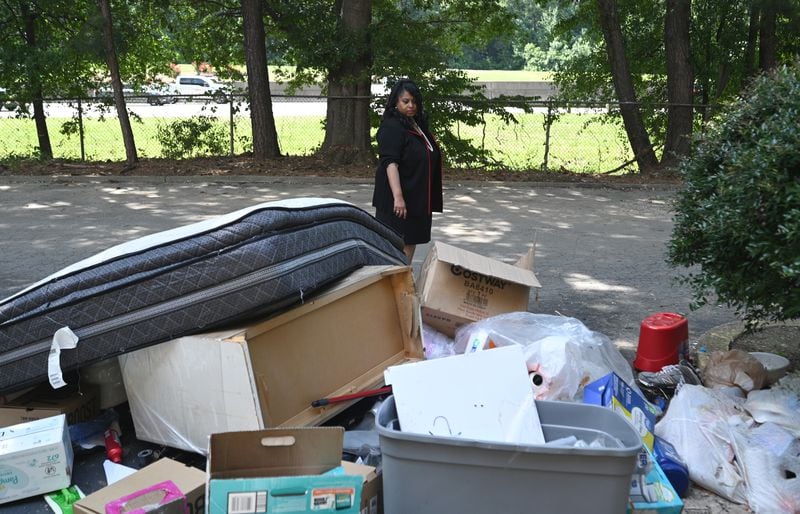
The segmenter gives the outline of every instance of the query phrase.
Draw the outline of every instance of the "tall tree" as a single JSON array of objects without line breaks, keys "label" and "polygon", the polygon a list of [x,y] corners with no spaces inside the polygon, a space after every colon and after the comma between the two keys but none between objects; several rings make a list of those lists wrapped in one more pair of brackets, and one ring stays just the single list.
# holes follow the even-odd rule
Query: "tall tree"
[{"label": "tall tree", "polygon": [[353,53],[347,58],[341,60],[328,69],[328,95],[326,123],[331,129],[326,131],[320,154],[335,162],[351,163],[356,162],[370,163],[374,160],[370,140],[370,123],[371,77],[370,68],[372,61],[369,31],[372,15],[372,0],[339,0],[340,32],[344,40],[350,42],[348,50]]},{"label": "tall tree", "polygon": [[616,0],[597,0],[602,30],[614,85],[620,105],[620,111],[634,156],[642,173],[651,173],[658,169],[658,160],[641,116],[626,53],[626,46],[621,29],[618,14]]},{"label": "tall tree", "polygon": [[[44,109],[43,92],[41,77],[32,66],[26,66],[27,77],[31,94],[40,155],[44,159],[52,159],[53,155]],[[41,15],[36,10],[36,6],[22,1],[20,6],[20,14],[24,24],[23,37],[28,48],[34,56],[40,44],[37,32],[37,21]]]},{"label": "tall tree", "polygon": [[255,159],[261,159],[272,158],[280,156],[280,151],[273,113],[269,84],[269,75],[267,63],[265,34],[261,0],[241,0],[243,23],[245,56],[247,71],[248,92],[250,103],[251,122],[253,142],[253,155]]},{"label": "tall tree", "polygon": [[667,116],[667,128],[661,165],[667,168],[675,168],[680,158],[688,156],[690,152],[693,120],[693,77],[691,65],[690,38],[691,0],[666,0],[666,7],[664,41],[666,58],[668,111]]},{"label": "tall tree", "polygon": [[132,129],[123,93],[123,88],[114,40],[112,15],[109,0],[97,0],[102,17],[103,29],[104,49],[107,63],[111,76],[111,80],[115,105],[122,133],[126,156],[126,162],[128,166],[133,166],[138,162],[138,158]]}]

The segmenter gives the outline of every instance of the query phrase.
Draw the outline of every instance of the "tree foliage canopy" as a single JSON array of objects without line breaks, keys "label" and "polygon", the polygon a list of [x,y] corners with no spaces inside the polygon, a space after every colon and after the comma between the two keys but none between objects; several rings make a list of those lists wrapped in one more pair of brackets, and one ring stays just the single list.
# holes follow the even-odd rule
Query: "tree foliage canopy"
[{"label": "tree foliage canopy", "polygon": [[708,132],[698,141],[694,153],[680,168],[686,187],[679,195],[676,207],[675,223],[669,250],[669,262],[676,266],[695,267],[683,279],[693,290],[697,306],[707,303],[710,295],[715,293],[719,300],[736,308],[750,322],[767,319],[784,320],[800,317],[800,170],[800,128],[797,123],[800,112],[800,61],[760,77],[738,99],[730,101],[710,125]]}]

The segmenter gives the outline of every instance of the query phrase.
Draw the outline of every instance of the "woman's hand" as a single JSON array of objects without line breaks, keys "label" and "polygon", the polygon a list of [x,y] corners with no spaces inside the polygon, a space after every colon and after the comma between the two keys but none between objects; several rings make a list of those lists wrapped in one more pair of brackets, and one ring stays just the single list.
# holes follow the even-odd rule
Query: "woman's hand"
[{"label": "woman's hand", "polygon": [[394,214],[400,218],[405,219],[407,215],[407,211],[405,202],[403,198],[394,198]]},{"label": "woman's hand", "polygon": [[397,163],[391,163],[387,165],[387,175],[393,198],[393,211],[396,216],[400,218],[405,219],[407,215],[406,203],[405,203],[399,177],[399,169]]}]

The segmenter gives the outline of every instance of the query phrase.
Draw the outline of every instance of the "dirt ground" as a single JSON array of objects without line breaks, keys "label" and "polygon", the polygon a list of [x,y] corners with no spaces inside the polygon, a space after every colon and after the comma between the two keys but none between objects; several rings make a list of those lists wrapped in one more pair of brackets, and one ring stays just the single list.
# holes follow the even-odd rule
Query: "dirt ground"
[{"label": "dirt ground", "polygon": [[[124,162],[91,162],[61,161],[0,163],[0,175],[18,175],[41,176],[52,175],[85,176],[242,176],[252,175],[275,176],[334,176],[351,179],[371,179],[374,175],[374,165],[356,164],[349,165],[337,164],[314,157],[285,157],[259,162],[247,156],[241,157],[199,158],[178,161],[163,159],[143,159],[136,166],[127,167]],[[681,181],[673,174],[663,174],[648,176],[631,173],[619,175],[591,175],[571,173],[567,171],[505,170],[446,168],[444,174],[446,180],[477,181],[587,183],[618,184],[675,184]]]}]

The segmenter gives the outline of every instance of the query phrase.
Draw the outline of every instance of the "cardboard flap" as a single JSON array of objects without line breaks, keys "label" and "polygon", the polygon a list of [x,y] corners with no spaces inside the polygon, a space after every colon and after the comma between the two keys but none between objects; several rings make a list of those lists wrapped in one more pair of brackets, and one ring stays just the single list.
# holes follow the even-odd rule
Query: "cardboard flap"
[{"label": "cardboard flap", "polygon": [[340,427],[301,427],[303,428],[269,429],[254,431],[218,433],[210,435],[209,454],[209,473],[211,478],[251,477],[256,476],[294,476],[319,474],[339,466],[341,461],[344,429]]},{"label": "cardboard flap", "polygon": [[[438,260],[452,264],[487,276],[494,277],[526,286],[539,288],[541,286],[535,275],[530,269],[508,264],[437,241],[434,243]],[[530,260],[531,266],[533,259],[531,255]]]}]

